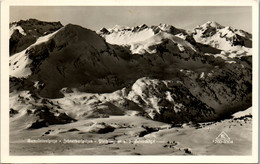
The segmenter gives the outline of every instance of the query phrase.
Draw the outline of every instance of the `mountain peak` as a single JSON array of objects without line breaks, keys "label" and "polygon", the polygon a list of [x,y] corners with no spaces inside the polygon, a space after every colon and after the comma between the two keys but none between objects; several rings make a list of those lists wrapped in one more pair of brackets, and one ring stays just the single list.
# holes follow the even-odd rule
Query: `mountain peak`
[{"label": "mountain peak", "polygon": [[147,28],[149,26],[145,24],[143,24],[138,27],[143,27]]},{"label": "mountain peak", "polygon": [[115,25],[115,26],[109,29],[107,29],[111,32],[112,31],[117,31],[115,32],[121,31],[127,29],[131,29],[127,26],[119,25]]},{"label": "mountain peak", "polygon": [[234,28],[230,26],[223,26],[216,22],[212,21],[207,21],[207,22],[201,25],[197,26],[194,30],[193,34],[193,38],[198,42],[204,44],[210,45],[215,48],[217,48],[223,50],[229,50],[238,48],[235,46],[243,46],[249,48],[253,47],[252,46],[251,36],[250,34]]},{"label": "mountain peak", "polygon": [[54,22],[48,22],[39,20],[32,18],[25,20],[21,20],[17,22],[12,22],[9,24],[16,24],[20,26],[27,26],[25,27],[29,28],[29,26],[33,26],[46,25],[53,25],[62,27],[63,26],[60,21]]},{"label": "mountain peak", "polygon": [[202,25],[199,26],[205,28],[211,27],[219,29],[220,29],[225,27],[220,24],[214,21],[208,21]]},{"label": "mountain peak", "polygon": [[26,20],[21,20],[17,22],[11,22],[9,25],[10,31],[9,36],[10,34],[10,55],[14,54],[15,53],[20,52],[26,49],[27,47],[36,42],[36,40],[40,37],[45,36],[56,31],[62,27],[64,26],[58,21],[59,22],[47,22],[34,19],[31,18]]},{"label": "mountain peak", "polygon": [[166,29],[171,28],[174,26],[167,24],[161,23],[157,26],[160,27],[161,29],[165,29],[168,28]]}]

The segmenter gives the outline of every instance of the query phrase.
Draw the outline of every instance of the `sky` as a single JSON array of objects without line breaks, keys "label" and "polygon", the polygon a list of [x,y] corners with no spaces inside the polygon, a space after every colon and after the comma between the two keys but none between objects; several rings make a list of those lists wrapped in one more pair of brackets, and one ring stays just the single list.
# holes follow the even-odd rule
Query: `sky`
[{"label": "sky", "polygon": [[236,6],[238,7],[230,6],[179,6],[72,6],[10,6],[10,22],[33,18],[45,21],[59,21],[64,25],[70,23],[80,25],[86,28],[97,30],[103,27],[109,28],[118,25],[128,26],[131,27],[143,24],[152,25],[158,25],[161,23],[169,24],[178,28],[191,29],[208,21],[215,21],[225,26],[230,26],[235,28],[244,30],[248,32],[252,32],[252,7]]}]

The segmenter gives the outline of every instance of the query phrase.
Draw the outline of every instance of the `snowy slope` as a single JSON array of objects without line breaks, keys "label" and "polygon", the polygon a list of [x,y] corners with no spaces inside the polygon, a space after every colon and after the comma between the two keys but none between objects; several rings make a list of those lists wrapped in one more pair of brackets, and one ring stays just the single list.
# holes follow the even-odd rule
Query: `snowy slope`
[{"label": "snowy slope", "polygon": [[249,33],[245,32],[242,30],[235,29],[229,26],[226,27],[214,22],[209,21],[205,23],[205,24],[197,26],[192,33],[195,40],[200,43],[208,45],[210,45],[213,47],[226,51],[239,51],[237,50],[249,51],[252,46],[252,37]]},{"label": "snowy slope", "polygon": [[240,111],[232,115],[234,119],[235,118],[239,118],[247,116],[252,116],[252,107],[249,108],[243,111]]},{"label": "snowy slope", "polygon": [[19,77],[19,78],[23,77],[27,77],[32,74],[30,67],[30,66],[32,62],[33,61],[29,58],[29,54],[27,52],[32,48],[43,43],[49,41],[52,36],[56,34],[59,30],[57,31],[42,37],[39,37],[35,43],[31,45],[27,48],[21,52],[17,53],[13,55],[9,58],[9,72],[10,76]]},{"label": "snowy slope", "polygon": [[172,44],[175,45],[177,52],[183,52],[186,50],[195,52],[196,51],[195,47],[188,42],[181,38],[164,32],[160,32],[144,40],[136,42],[132,42],[130,45],[130,49],[132,53],[137,54],[143,54],[146,52],[151,53],[155,53],[157,52],[156,49],[153,49],[154,46],[162,43],[167,40],[173,41],[172,42]]},{"label": "snowy slope", "polygon": [[195,48],[189,43],[188,44],[187,38],[188,34],[183,30],[177,29],[174,27],[170,25],[164,24],[160,24],[157,26],[152,26],[150,27],[144,24],[143,25],[137,26],[132,28],[123,26],[120,26],[116,25],[115,27],[108,29],[103,28],[96,33],[100,34],[103,38],[104,37],[108,43],[113,44],[125,46],[129,46],[132,53],[137,54],[143,54],[147,52],[150,53],[156,53],[156,51],[155,50],[151,50],[150,47],[162,43],[163,41],[168,39],[179,45],[178,46],[180,51],[184,51],[185,47],[191,49],[195,52]]},{"label": "snowy slope", "polygon": [[112,44],[123,45],[128,45],[135,42],[143,41],[153,36],[154,34],[152,30],[151,29],[147,29],[137,33],[134,33],[130,31],[120,31],[118,30],[109,35],[105,37],[107,42]]}]

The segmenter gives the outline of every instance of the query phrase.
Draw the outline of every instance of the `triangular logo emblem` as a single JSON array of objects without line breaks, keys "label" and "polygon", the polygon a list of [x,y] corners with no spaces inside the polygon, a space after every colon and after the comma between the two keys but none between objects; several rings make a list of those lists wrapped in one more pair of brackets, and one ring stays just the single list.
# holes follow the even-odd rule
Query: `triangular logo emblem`
[{"label": "triangular logo emblem", "polygon": [[228,144],[233,143],[233,139],[232,141],[229,136],[223,131],[213,140],[213,143],[227,143]]}]

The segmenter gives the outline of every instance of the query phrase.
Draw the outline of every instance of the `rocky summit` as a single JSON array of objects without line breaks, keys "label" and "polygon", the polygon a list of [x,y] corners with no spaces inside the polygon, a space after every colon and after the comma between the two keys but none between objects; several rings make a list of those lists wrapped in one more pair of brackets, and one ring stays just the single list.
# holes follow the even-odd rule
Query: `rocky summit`
[{"label": "rocky summit", "polygon": [[13,22],[9,24],[10,32],[10,37],[9,41],[10,55],[23,51],[31,45],[35,43],[38,38],[49,34],[54,32],[62,27],[62,24],[59,22],[47,22],[41,21],[34,19],[30,19],[28,20],[21,20],[17,22]]}]

